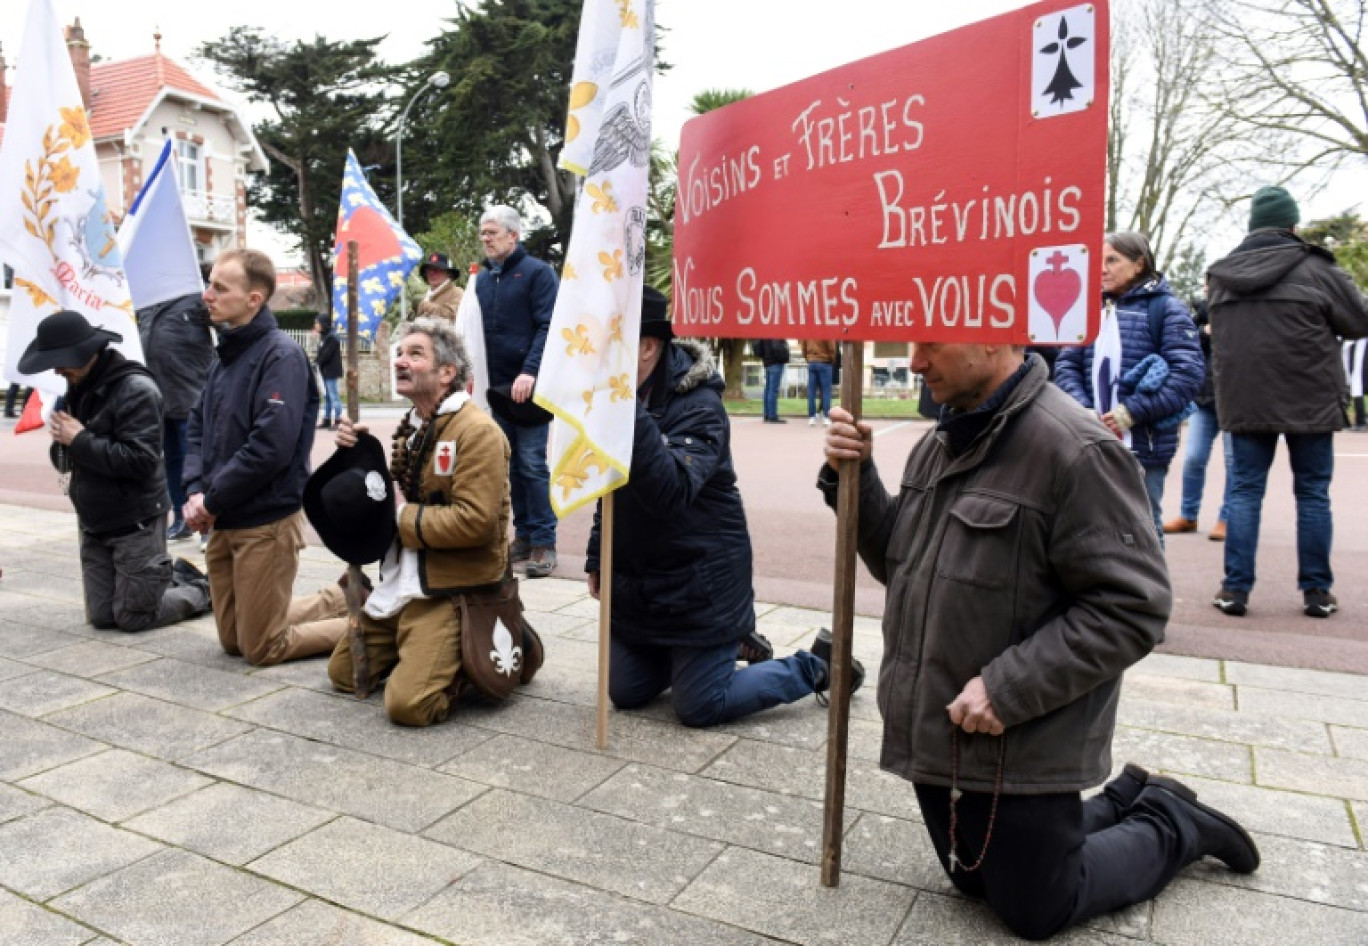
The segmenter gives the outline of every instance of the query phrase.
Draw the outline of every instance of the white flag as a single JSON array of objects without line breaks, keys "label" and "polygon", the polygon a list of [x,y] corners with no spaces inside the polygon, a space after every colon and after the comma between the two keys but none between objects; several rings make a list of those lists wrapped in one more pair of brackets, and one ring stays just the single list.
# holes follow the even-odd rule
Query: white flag
[{"label": "white flag", "polygon": [[575,207],[574,226],[533,399],[555,415],[550,436],[551,503],[559,517],[623,485],[629,476],[636,408],[636,371],[645,252],[646,206],[649,165],[654,44],[654,0],[586,0],[583,10],[561,166],[586,177]]},{"label": "white flag", "polygon": [[476,282],[478,274],[478,265],[472,265],[467,284],[456,314],[456,327],[463,337],[468,357],[472,367],[473,381],[472,398],[479,407],[487,413],[490,411],[487,394],[489,386],[489,377],[481,307],[476,294]]},{"label": "white flag", "polygon": [[144,185],[118,232],[118,241],[134,306],[138,310],[187,295],[202,293],[204,288],[194,241],[183,205],[173,154],[173,142],[168,138],[149,179]]},{"label": "white flag", "polygon": [[4,376],[37,389],[46,409],[67,384],[51,371],[29,377],[18,373],[17,364],[43,318],[62,309],[77,310],[95,325],[120,334],[124,340],[117,346],[128,358],[143,360],[132,305],[86,115],[64,39],[49,0],[32,0],[21,47],[0,160],[0,255],[15,271]]}]

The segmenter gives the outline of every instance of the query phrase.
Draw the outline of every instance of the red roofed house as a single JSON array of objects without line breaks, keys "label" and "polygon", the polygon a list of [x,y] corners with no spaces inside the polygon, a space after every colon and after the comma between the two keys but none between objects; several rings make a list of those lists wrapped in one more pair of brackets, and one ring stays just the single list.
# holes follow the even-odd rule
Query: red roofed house
[{"label": "red roofed house", "polygon": [[[154,34],[155,50],[151,55],[120,61],[91,63],[89,46],[78,18],[66,31],[68,46],[89,117],[110,210],[122,216],[129,208],[160,153],[165,136],[175,140],[179,177],[188,219],[202,260],[211,260],[223,251],[245,245],[247,173],[267,169],[267,161],[244,116],[215,90],[192,76],[184,67],[161,53],[160,34]],[[2,142],[10,92],[3,55],[0,51],[0,138]],[[7,288],[0,288],[0,309],[7,309]]]}]

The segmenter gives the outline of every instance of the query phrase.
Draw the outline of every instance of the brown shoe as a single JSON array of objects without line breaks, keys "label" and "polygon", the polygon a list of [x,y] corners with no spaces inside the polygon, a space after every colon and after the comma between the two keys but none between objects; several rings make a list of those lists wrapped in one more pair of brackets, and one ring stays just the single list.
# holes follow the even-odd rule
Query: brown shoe
[{"label": "brown shoe", "polygon": [[509,567],[526,563],[529,560],[532,548],[529,540],[517,536],[509,545]]},{"label": "brown shoe", "polygon": [[1191,533],[1197,531],[1197,521],[1179,517],[1165,523],[1162,531],[1166,534],[1174,534]]},{"label": "brown shoe", "polygon": [[533,546],[525,571],[525,576],[530,579],[546,577],[550,575],[556,564],[557,558],[555,548]]},{"label": "brown shoe", "polygon": [[1208,537],[1210,541],[1219,542],[1224,542],[1226,539],[1226,522],[1220,519],[1210,533]]}]

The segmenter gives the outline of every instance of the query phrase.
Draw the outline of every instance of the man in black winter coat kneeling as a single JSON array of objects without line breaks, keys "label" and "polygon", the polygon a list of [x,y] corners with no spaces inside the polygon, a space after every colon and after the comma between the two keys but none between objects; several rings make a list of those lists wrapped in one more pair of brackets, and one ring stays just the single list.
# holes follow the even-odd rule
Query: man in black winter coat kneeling
[{"label": "man in black winter coat kneeling", "polygon": [[52,459],[59,472],[70,476],[68,492],[79,519],[81,564],[87,619],[93,626],[131,632],[163,626],[203,614],[211,608],[208,578],[183,559],[173,563],[167,554],[165,523],[168,501],[162,457],[163,417],[162,397],[148,368],[126,358],[109,343],[122,341],[121,335],[94,327],[77,311],[61,311],[44,319],[18,365],[24,374],[36,374],[51,369],[68,382],[68,390],[47,422],[53,440]]},{"label": "man in black winter coat kneeling", "polygon": [[[769,661],[765,642],[755,632],[751,545],[731,457],[729,420],[720,399],[724,386],[705,344],[689,339],[673,340],[666,297],[650,288],[644,292],[638,366],[635,432],[629,482],[615,494],[610,698],[620,710],[642,706],[669,688],[677,717],[687,726],[713,726],[828,690],[831,637],[823,630],[809,650]],[[597,511],[585,561],[590,592],[599,595],[601,520]],[[737,669],[738,645],[754,664]],[[863,681],[864,670],[855,662],[852,691]]]}]

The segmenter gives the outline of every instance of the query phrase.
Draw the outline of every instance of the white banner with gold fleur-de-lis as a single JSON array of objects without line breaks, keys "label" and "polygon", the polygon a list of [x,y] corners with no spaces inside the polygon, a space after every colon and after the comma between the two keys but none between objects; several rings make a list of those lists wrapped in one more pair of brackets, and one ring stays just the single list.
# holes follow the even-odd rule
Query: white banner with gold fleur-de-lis
[{"label": "white banner with gold fleur-de-lis", "polygon": [[93,324],[119,334],[123,340],[116,345],[128,358],[143,359],[131,299],[114,228],[117,208],[108,207],[89,123],[67,48],[50,0],[32,0],[10,101],[3,146],[0,150],[0,257],[14,269],[15,278],[4,370],[6,380],[28,384],[36,388],[46,410],[67,385],[51,371],[30,377],[18,372],[17,363],[42,319],[62,309],[77,310]]},{"label": "white banner with gold fleur-de-lis", "polygon": [[585,177],[576,205],[572,234],[534,396],[536,402],[555,415],[550,436],[551,504],[560,517],[626,483],[629,474],[635,418],[636,365],[645,256],[646,204],[649,166],[654,39],[653,0],[585,0],[561,166]]}]

